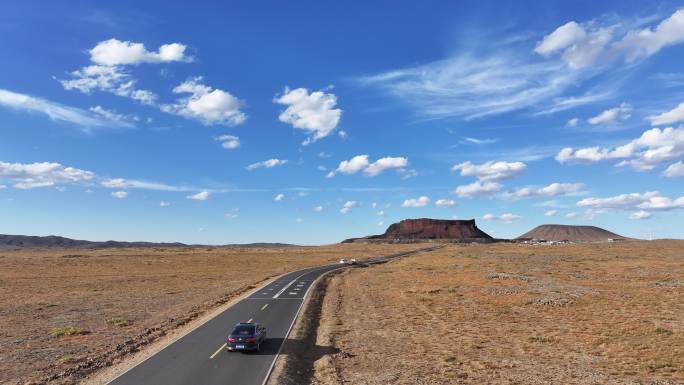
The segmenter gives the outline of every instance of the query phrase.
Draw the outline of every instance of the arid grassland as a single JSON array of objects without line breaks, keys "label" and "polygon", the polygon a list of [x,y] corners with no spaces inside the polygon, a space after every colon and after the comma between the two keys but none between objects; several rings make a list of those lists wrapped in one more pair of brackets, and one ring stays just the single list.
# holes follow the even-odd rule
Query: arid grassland
[{"label": "arid grassland", "polygon": [[71,383],[83,375],[110,364],[210,310],[249,290],[257,284],[282,273],[306,267],[334,262],[341,258],[359,258],[382,255],[416,248],[416,245],[369,245],[348,244],[323,247],[291,248],[209,248],[62,250],[0,251],[0,384],[51,383]]},{"label": "arid grassland", "polygon": [[323,356],[315,364],[314,382],[318,384],[611,384],[684,384],[684,241],[657,241],[608,244],[542,246],[504,244],[464,246],[451,245],[437,251],[409,257],[373,268],[348,270],[331,278],[324,300],[316,344],[336,353]]}]

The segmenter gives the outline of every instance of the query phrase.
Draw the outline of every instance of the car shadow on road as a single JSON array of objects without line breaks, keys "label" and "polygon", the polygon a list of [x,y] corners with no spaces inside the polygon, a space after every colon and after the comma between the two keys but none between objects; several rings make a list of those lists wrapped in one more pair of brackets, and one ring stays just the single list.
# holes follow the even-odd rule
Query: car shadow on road
[{"label": "car shadow on road", "polygon": [[[308,359],[315,361],[327,355],[338,353],[341,351],[337,348],[329,346],[322,346],[313,344],[309,341],[305,340],[291,339],[287,339],[287,349],[283,349],[280,353],[283,355],[294,354],[300,354],[305,353]],[[277,354],[285,339],[281,338],[269,338],[264,342],[263,342],[259,351],[250,353],[248,354],[261,355],[273,355]]]}]

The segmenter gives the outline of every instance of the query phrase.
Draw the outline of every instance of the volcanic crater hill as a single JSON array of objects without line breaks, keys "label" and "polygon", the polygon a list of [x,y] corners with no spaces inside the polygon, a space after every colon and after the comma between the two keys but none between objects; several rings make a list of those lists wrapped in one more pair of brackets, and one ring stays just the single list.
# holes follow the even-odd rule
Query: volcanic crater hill
[{"label": "volcanic crater hill", "polygon": [[384,234],[364,237],[347,239],[342,243],[361,242],[407,242],[423,240],[438,240],[458,242],[491,242],[495,240],[477,227],[474,219],[468,220],[446,220],[423,218],[418,219],[407,219],[390,225],[387,229]]},{"label": "volcanic crater hill", "polygon": [[605,242],[611,240],[628,240],[629,238],[624,237],[604,229],[594,226],[581,226],[553,224],[546,224],[538,226],[530,231],[518,237],[517,239],[537,239],[551,241],[567,241],[598,242]]}]

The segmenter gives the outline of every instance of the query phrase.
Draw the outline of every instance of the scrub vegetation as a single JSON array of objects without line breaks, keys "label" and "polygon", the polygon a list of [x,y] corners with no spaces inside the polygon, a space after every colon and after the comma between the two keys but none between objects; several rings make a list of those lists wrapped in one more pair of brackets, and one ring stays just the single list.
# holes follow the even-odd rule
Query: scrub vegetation
[{"label": "scrub vegetation", "polygon": [[684,278],[684,241],[654,241],[550,246],[510,244],[473,245],[451,245],[433,252],[420,254],[370,268],[349,270],[335,276],[328,282],[315,344],[336,352],[319,358],[313,365],[316,370],[312,383],[325,385],[348,383],[360,385],[389,384],[684,384],[684,286],[679,284]]}]

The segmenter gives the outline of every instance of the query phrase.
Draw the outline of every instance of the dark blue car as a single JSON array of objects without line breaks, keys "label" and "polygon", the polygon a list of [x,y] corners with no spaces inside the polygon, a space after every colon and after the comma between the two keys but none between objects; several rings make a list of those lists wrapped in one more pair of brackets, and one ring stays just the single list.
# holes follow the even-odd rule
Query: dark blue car
[{"label": "dark blue car", "polygon": [[256,323],[239,323],[234,328],[227,340],[227,351],[259,351],[261,344],[266,340],[266,328]]}]

